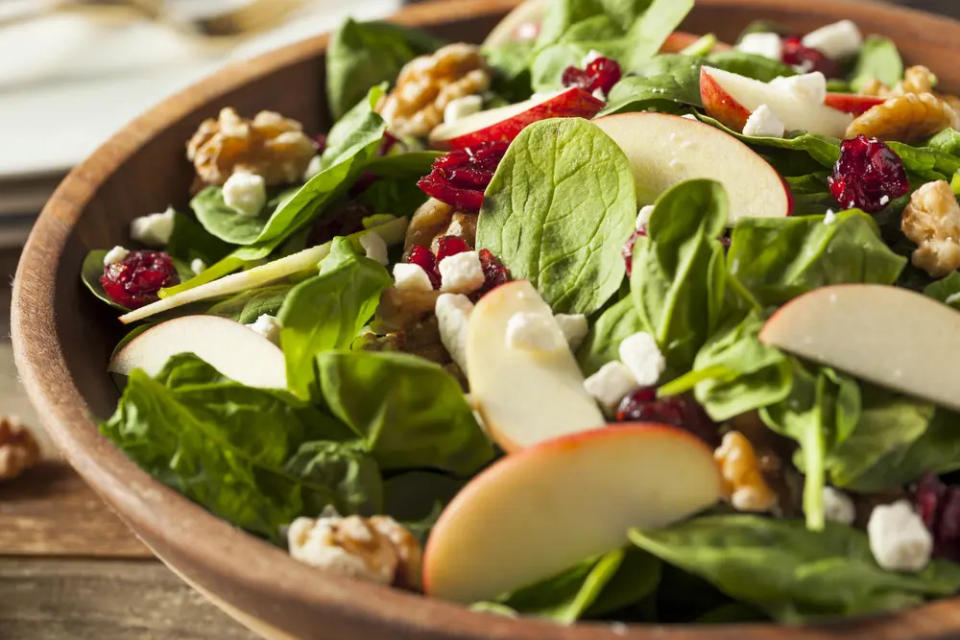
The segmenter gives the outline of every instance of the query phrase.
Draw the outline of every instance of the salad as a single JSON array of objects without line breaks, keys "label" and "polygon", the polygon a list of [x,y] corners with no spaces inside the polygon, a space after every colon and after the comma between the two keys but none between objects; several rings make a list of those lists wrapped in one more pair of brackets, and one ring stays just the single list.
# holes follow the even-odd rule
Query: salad
[{"label": "salad", "polygon": [[533,615],[568,624],[581,619],[664,622],[805,621],[888,612],[957,593],[960,585],[960,241],[960,98],[945,93],[925,66],[905,67],[893,42],[844,20],[802,35],[766,22],[751,24],[733,46],[676,31],[694,2],[666,0],[624,6],[583,0],[522,4],[480,45],[440,42],[431,35],[381,22],[345,22],[333,36],[325,59],[331,129],[317,133],[274,111],[243,115],[228,107],[202,123],[185,148],[197,175],[190,194],[170,194],[174,206],[133,220],[127,245],[93,250],[82,265],[82,282],[129,328],[107,365],[122,390],[115,413],[101,424],[102,433],[146,471],[221,518],[325,571],[409,589],[502,615]]}]

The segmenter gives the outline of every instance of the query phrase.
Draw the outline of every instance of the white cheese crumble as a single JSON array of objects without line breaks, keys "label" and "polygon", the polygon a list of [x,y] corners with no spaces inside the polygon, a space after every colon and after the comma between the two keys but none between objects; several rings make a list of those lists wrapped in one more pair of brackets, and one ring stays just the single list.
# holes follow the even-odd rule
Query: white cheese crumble
[{"label": "white cheese crumble", "polygon": [[778,61],[780,61],[782,56],[782,39],[779,34],[770,32],[759,32],[745,35],[741,41],[735,48],[740,51],[747,53],[758,55]]},{"label": "white cheese crumble", "polygon": [[321,155],[318,154],[313,156],[309,162],[304,172],[303,179],[307,181],[319,174],[322,170]]},{"label": "white cheese crumble", "polygon": [[773,137],[778,138],[783,136],[785,131],[785,125],[769,107],[765,104],[761,104],[748,118],[743,128],[742,133],[747,136],[760,137]]},{"label": "white cheese crumble", "polygon": [[836,221],[837,217],[836,213],[831,209],[827,209],[824,216],[823,222],[826,226],[832,224]]},{"label": "white cheese crumble", "polygon": [[804,46],[816,49],[833,59],[838,60],[849,57],[858,52],[863,44],[863,37],[855,23],[850,20],[841,20],[841,21],[824,26],[805,35],[801,40]]},{"label": "white cheese crumble", "polygon": [[825,514],[825,518],[829,521],[840,523],[848,526],[853,524],[856,514],[854,503],[848,495],[832,487],[826,486],[823,490],[823,501]]},{"label": "white cheese crumble", "polygon": [[445,292],[468,294],[480,288],[484,282],[484,275],[478,252],[474,251],[467,251],[448,256],[441,260],[438,266],[441,278],[441,290]]},{"label": "white cheese crumble", "polygon": [[886,206],[890,201],[890,197],[887,195],[883,195],[879,200],[879,204],[882,206]]},{"label": "white cheese crumble", "polygon": [[244,325],[275,344],[279,344],[279,337],[282,327],[276,317],[268,314],[261,314],[254,322]]},{"label": "white cheese crumble", "polygon": [[340,575],[366,579],[385,584],[389,583],[392,578],[392,573],[377,571],[370,567],[361,555],[350,553],[335,542],[333,525],[340,518],[319,518],[315,520],[307,517],[299,517],[290,524],[287,530],[289,554],[295,559]]},{"label": "white cheese crumble", "polygon": [[592,92],[592,96],[597,99],[602,101],[606,101],[606,96],[603,91],[602,89],[598,88]]},{"label": "white cheese crumble", "polygon": [[448,124],[456,122],[481,110],[483,105],[483,98],[479,95],[467,95],[450,101],[444,109],[443,116],[443,121]]},{"label": "white cheese crumble", "polygon": [[103,265],[106,266],[120,262],[128,256],[130,252],[125,248],[121,246],[115,246],[106,253],[103,259]]},{"label": "white cheese crumble", "polygon": [[613,361],[604,365],[595,373],[586,379],[583,384],[584,388],[589,395],[594,398],[608,415],[613,414],[622,398],[639,386],[629,368],[619,361]]},{"label": "white cheese crumble", "polygon": [[813,72],[787,77],[777,77],[769,83],[774,88],[801,101],[818,105],[823,104],[826,98],[827,88],[826,78],[822,72]]},{"label": "white cheese crumble", "polygon": [[203,260],[199,258],[194,258],[190,263],[190,270],[195,274],[199,274],[207,269],[207,265]]},{"label": "white cheese crumble", "polygon": [[517,312],[512,315],[507,322],[505,340],[508,348],[529,351],[552,351],[561,346],[557,330],[557,325],[551,318],[538,313],[524,312]]},{"label": "white cheese crumble", "polygon": [[640,231],[646,229],[649,223],[650,218],[655,208],[654,205],[644,205],[639,211],[636,220],[636,230]]},{"label": "white cheese crumble", "polygon": [[136,241],[149,246],[160,247],[168,243],[173,232],[175,217],[175,210],[169,206],[163,213],[155,213],[135,218],[131,221],[130,232],[131,237]]},{"label": "white cheese crumble", "polygon": [[377,232],[367,232],[360,236],[359,241],[366,254],[366,257],[377,262],[382,265],[386,266],[389,262],[387,245],[384,239]]},{"label": "white cheese crumble", "polygon": [[581,69],[585,69],[589,64],[601,57],[603,57],[602,53],[596,50],[591,49],[581,60],[580,67]]},{"label": "white cheese crumble", "polygon": [[646,332],[637,332],[626,338],[619,344],[619,353],[621,361],[630,371],[638,386],[651,386],[656,384],[666,365],[665,359],[652,335]]},{"label": "white cheese crumble", "polygon": [[393,266],[393,275],[395,282],[395,286],[400,289],[428,291],[432,291],[433,287],[428,274],[419,265],[410,263],[398,263]]},{"label": "white cheese crumble", "polygon": [[559,313],[554,316],[571,350],[575,351],[582,343],[589,331],[589,327],[587,317],[583,314],[567,314]]},{"label": "white cheese crumble", "polygon": [[258,215],[266,202],[266,186],[263,177],[249,172],[234,172],[223,185],[223,196],[225,204],[243,217],[254,217]]},{"label": "white cheese crumble", "polygon": [[460,294],[443,293],[438,296],[435,305],[435,312],[438,322],[438,327],[441,341],[453,360],[463,372],[467,373],[466,350],[466,343],[469,318],[474,306],[467,296]]},{"label": "white cheese crumble", "polygon": [[919,571],[927,565],[932,553],[933,541],[921,518],[915,513],[908,501],[902,499],[892,504],[876,506],[871,513],[867,527],[871,552],[881,568],[892,571]]}]

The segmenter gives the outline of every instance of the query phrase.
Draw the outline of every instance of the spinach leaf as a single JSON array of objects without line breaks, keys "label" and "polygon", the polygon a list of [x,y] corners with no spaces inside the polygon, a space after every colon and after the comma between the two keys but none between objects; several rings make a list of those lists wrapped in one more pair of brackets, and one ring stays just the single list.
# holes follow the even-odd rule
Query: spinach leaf
[{"label": "spinach leaf", "polygon": [[430,172],[433,162],[444,154],[438,151],[419,150],[397,153],[373,158],[365,167],[366,171],[378,177],[416,179]]},{"label": "spinach leaf", "polygon": [[341,513],[379,512],[381,495],[380,478],[376,465],[346,428],[328,414],[300,402],[287,392],[248,387],[227,379],[191,353],[173,356],[155,380],[140,370],[132,371],[114,416],[101,425],[101,432],[151,475],[235,525],[280,543],[280,526],[301,515],[314,515],[332,503]]},{"label": "spinach leaf", "polygon": [[486,59],[489,66],[495,69],[491,88],[493,92],[507,103],[515,103],[526,99],[530,96],[531,79],[529,71],[530,62],[535,48],[535,43],[531,41],[513,41],[503,43],[496,47],[484,47],[482,52]]},{"label": "spinach leaf", "polygon": [[174,218],[174,224],[171,236],[164,250],[174,258],[188,264],[195,259],[200,259],[206,264],[213,264],[232,250],[229,245],[207,231],[198,221],[183,213],[176,212]]},{"label": "spinach leaf", "polygon": [[954,156],[960,156],[960,132],[952,128],[946,128],[929,139],[926,144],[927,147],[950,154]]},{"label": "spinach leaf", "polygon": [[103,262],[108,250],[91,250],[86,256],[81,266],[81,281],[90,292],[98,299],[114,308],[125,312],[130,310],[111,299],[104,290],[100,280],[104,271],[104,266]]},{"label": "spinach leaf", "polygon": [[408,178],[382,178],[372,183],[355,198],[357,202],[366,206],[372,211],[384,213],[388,212],[397,216],[409,217],[426,201],[427,197],[416,184],[416,180],[412,180]]},{"label": "spinach leaf", "polygon": [[467,481],[444,473],[416,470],[399,474],[384,480],[384,501],[383,512],[408,526],[422,542],[426,541],[430,530],[444,508],[463,487]]},{"label": "spinach leaf", "polygon": [[190,204],[191,208],[206,231],[227,243],[239,245],[251,244],[257,240],[263,228],[265,220],[259,216],[248,216],[242,215],[225,203],[222,188],[217,186],[208,186],[193,197]]},{"label": "spinach leaf", "polygon": [[697,517],[659,530],[630,530],[631,542],[663,560],[704,578],[732,597],[758,607],[778,620],[792,622],[893,611],[922,602],[924,598],[951,595],[960,587],[960,565],[944,560],[934,560],[922,571],[911,574],[886,571],[878,567],[872,556],[866,533],[830,522],[821,533],[805,529],[801,521],[766,518],[750,515],[721,515]]},{"label": "spinach leaf", "polygon": [[244,291],[216,303],[209,308],[206,313],[232,319],[243,324],[248,324],[253,322],[262,314],[276,315],[293,286],[289,284],[275,284]]},{"label": "spinach leaf", "polygon": [[[730,129],[718,121],[708,116],[698,113],[697,117],[701,120],[734,136],[759,151],[772,150],[780,150],[800,152],[810,157],[817,165],[831,169],[840,156],[840,141],[834,138],[817,134],[803,133],[789,137],[780,138],[748,136]],[[774,165],[779,171],[779,166]]]},{"label": "spinach leaf", "polygon": [[960,310],[960,282],[960,272],[955,271],[949,275],[928,285],[923,291],[924,295],[934,298],[956,309]]},{"label": "spinach leaf", "polygon": [[875,219],[857,209],[837,213],[835,220],[827,225],[824,216],[806,216],[779,218],[751,218],[738,221],[732,233],[732,243],[726,258],[729,271],[764,305],[778,305],[816,288],[841,283],[861,283],[894,284],[906,263],[906,259],[894,253],[882,240]]},{"label": "spinach leaf", "polygon": [[329,409],[364,440],[368,449],[383,469],[434,468],[458,474],[471,474],[494,457],[493,448],[478,424],[458,382],[438,365],[413,355],[387,352],[324,351],[317,355],[320,387]]},{"label": "spinach leaf", "polygon": [[653,107],[660,111],[667,111],[678,106],[687,105],[697,107],[702,106],[699,88],[699,65],[694,65],[655,75],[637,75],[625,77],[611,89],[606,106],[600,115],[604,115],[628,111],[643,111]]},{"label": "spinach leaf", "polygon": [[768,82],[778,77],[788,77],[798,74],[791,66],[766,57],[733,49],[712,53],[706,57],[705,63],[710,66],[765,82]]},{"label": "spinach leaf", "polygon": [[393,82],[406,62],[419,55],[430,53],[443,43],[427,33],[384,22],[372,22],[360,23],[348,18],[332,36],[326,54],[326,81],[329,109],[333,118],[339,118],[363,98],[369,89],[383,82]]},{"label": "spinach leaf", "polygon": [[877,80],[891,88],[902,80],[904,71],[903,63],[896,46],[892,41],[886,38],[874,35],[870,35],[865,39],[849,77],[850,88],[855,92],[859,92],[870,80]]},{"label": "spinach leaf", "polygon": [[729,203],[722,184],[708,180],[691,180],[674,185],[659,197],[649,221],[647,235],[637,238],[634,250],[631,289],[634,305],[642,325],[650,328],[673,371],[688,371],[697,352],[718,326],[723,308],[727,275],[723,261],[724,250],[717,238],[725,231]]},{"label": "spinach leaf", "polygon": [[286,362],[288,387],[302,398],[317,396],[312,387],[316,381],[315,368],[315,356],[322,351],[349,346],[361,329],[370,319],[376,310],[382,291],[393,284],[393,280],[382,265],[365,257],[345,238],[335,238],[330,254],[321,261],[319,274],[296,285],[287,295],[279,312],[278,319],[282,327],[280,339]]},{"label": "spinach leaf", "polygon": [[643,324],[636,310],[631,295],[626,295],[603,312],[592,326],[588,335],[578,352],[578,360],[584,375],[589,376],[598,370],[605,364],[619,358],[619,345],[624,339],[637,332],[651,329]]},{"label": "spinach leaf", "polygon": [[791,216],[819,215],[824,213],[828,210],[835,210],[838,206],[836,201],[829,189],[826,171],[814,171],[803,175],[783,176],[793,196],[793,208],[791,212]]},{"label": "spinach leaf", "polygon": [[901,159],[915,187],[920,185],[915,184],[918,177],[924,181],[945,180],[949,182],[960,169],[960,157],[944,149],[948,148],[946,138],[942,138],[937,142],[941,147],[915,146],[889,140],[888,145]]},{"label": "spinach leaf", "polygon": [[596,126],[582,119],[563,118],[542,121],[525,128],[510,146],[487,189],[478,221],[477,246],[491,251],[498,256],[515,277],[529,279],[555,312],[588,314],[600,308],[621,286],[625,270],[620,248],[633,229],[637,210],[633,175],[627,158],[617,145]]}]

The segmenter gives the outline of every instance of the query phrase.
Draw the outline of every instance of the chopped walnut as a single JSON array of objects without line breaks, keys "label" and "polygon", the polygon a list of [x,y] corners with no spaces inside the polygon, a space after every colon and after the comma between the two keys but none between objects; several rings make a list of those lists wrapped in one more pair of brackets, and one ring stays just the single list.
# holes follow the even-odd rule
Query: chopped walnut
[{"label": "chopped walnut", "polygon": [[422,552],[419,543],[409,531],[390,517],[378,516],[367,518],[353,516],[343,517],[322,515],[316,519],[301,517],[290,523],[287,536],[290,555],[303,562],[347,576],[414,589],[419,588]]},{"label": "chopped walnut", "polygon": [[0,417],[0,480],[8,480],[14,478],[38,461],[40,454],[39,445],[33,436],[16,417]]},{"label": "chopped walnut", "polygon": [[736,510],[758,512],[767,511],[777,506],[777,496],[764,479],[761,465],[749,440],[738,431],[730,431],[724,435],[721,444],[715,451],[714,456],[720,468],[730,503]]},{"label": "chopped walnut", "polygon": [[452,206],[434,198],[430,198],[415,211],[407,228],[404,245],[405,256],[413,246],[420,246],[430,249],[433,239],[442,232],[450,225],[455,211]]},{"label": "chopped walnut", "polygon": [[444,109],[454,99],[483,92],[490,86],[491,76],[477,46],[463,43],[455,43],[441,48],[431,55],[421,56],[412,60],[404,66],[398,77],[396,86],[381,104],[380,112],[389,125],[392,133],[400,137],[407,136],[425,137],[433,128],[442,122]]},{"label": "chopped walnut", "polygon": [[434,237],[430,246],[431,250],[436,253],[439,246],[439,239],[444,236],[453,236],[461,238],[471,249],[475,247],[476,233],[478,214],[469,212],[457,212],[452,215],[449,225]]},{"label": "chopped walnut", "polygon": [[381,333],[385,333],[409,328],[433,314],[437,298],[441,293],[435,289],[427,291],[407,288],[389,287],[383,291],[375,320],[373,329]]},{"label": "chopped walnut", "polygon": [[902,215],[901,226],[905,236],[918,245],[912,256],[913,264],[935,278],[942,277],[960,268],[960,207],[949,184],[942,180],[925,184],[915,191]]},{"label": "chopped walnut", "polygon": [[300,180],[316,150],[315,145],[303,131],[300,123],[271,111],[261,111],[252,120],[240,117],[234,109],[228,107],[221,110],[217,119],[208,119],[203,122],[187,144],[187,157],[194,163],[199,180],[208,185],[221,185],[235,172],[246,172],[262,176],[268,185],[296,182]]},{"label": "chopped walnut", "polygon": [[914,142],[928,137],[946,128],[960,126],[960,116],[945,100],[931,93],[910,93],[896,97],[892,97],[882,104],[873,107],[853,120],[846,130],[845,138],[853,138],[860,134],[886,141],[893,140],[904,142]]}]

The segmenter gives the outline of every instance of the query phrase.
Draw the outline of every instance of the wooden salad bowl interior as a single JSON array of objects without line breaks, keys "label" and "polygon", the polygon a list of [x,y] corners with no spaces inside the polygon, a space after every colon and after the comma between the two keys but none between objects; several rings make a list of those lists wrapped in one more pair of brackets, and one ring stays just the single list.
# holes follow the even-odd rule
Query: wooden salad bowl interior
[{"label": "wooden salad bowl interior", "polygon": [[[172,97],[124,127],[64,180],[41,214],[24,251],[15,282],[12,317],[14,350],[22,380],[42,419],[74,467],[168,565],[230,613],[269,638],[368,639],[403,638],[429,639],[552,638],[571,640],[636,638],[699,639],[820,638],[851,634],[872,638],[943,638],[960,636],[960,599],[944,600],[895,615],[809,627],[780,627],[773,624],[652,627],[586,623],[566,628],[531,619],[517,620],[469,612],[460,606],[372,584],[333,577],[289,558],[286,553],[227,524],[148,476],[97,432],[96,419],[112,414],[118,394],[104,366],[122,331],[112,311],[89,295],[80,284],[80,265],[88,250],[124,243],[131,218],[172,205],[184,207],[194,170],[184,157],[185,142],[201,121],[228,105],[247,115],[268,108],[302,121],[308,132],[322,131],[329,125],[324,96],[324,36],[319,36],[233,66]],[[953,58],[960,38],[960,23],[908,10],[849,0],[700,0],[682,29],[694,33],[713,32],[729,43],[748,22],[762,17],[805,31],[842,18],[854,19],[865,33],[882,33],[894,39],[907,61],[929,65],[947,90],[960,91],[960,67]],[[518,0],[474,0],[420,4],[404,8],[394,20],[426,29],[448,40],[479,41]]]}]

